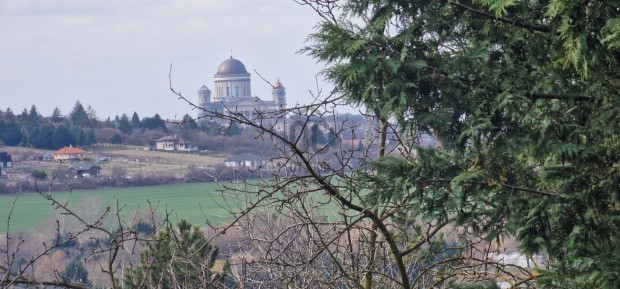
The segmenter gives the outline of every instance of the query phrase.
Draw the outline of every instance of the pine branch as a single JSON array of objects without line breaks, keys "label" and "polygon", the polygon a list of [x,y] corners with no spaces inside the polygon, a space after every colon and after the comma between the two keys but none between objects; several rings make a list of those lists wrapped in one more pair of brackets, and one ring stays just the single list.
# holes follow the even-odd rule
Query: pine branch
[{"label": "pine branch", "polygon": [[550,28],[546,26],[542,26],[529,23],[519,20],[511,19],[497,16],[487,12],[479,10],[469,6],[463,4],[457,1],[450,1],[449,3],[453,5],[458,6],[479,15],[485,16],[498,21],[514,25],[518,27],[524,28],[530,30],[548,33],[548,32],[552,32]]},{"label": "pine branch", "polygon": [[531,98],[534,99],[552,99],[565,100],[586,101],[592,101],[594,100],[594,96],[584,95],[574,95],[560,94],[556,94],[530,93]]},{"label": "pine branch", "polygon": [[[547,191],[542,191],[525,187],[520,187],[503,183],[499,183],[499,186],[508,189],[536,194],[546,196],[558,197],[562,197],[561,195],[555,192]],[[452,179],[439,178],[437,179],[430,179],[421,181],[422,184],[435,183],[452,182]],[[485,185],[489,185],[489,182],[475,181],[466,181],[462,183],[468,184]]]}]

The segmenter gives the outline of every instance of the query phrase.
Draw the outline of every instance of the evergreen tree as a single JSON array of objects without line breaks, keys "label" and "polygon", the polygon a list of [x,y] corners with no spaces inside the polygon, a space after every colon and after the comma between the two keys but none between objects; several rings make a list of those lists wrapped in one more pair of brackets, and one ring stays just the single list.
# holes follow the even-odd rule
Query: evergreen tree
[{"label": "evergreen tree", "polygon": [[204,120],[200,122],[200,124],[199,128],[203,131],[207,133],[209,135],[217,135],[221,134],[222,129],[220,125],[216,122],[207,120]]},{"label": "evergreen tree", "polygon": [[99,120],[94,109],[91,105],[88,105],[86,109],[86,113],[88,117],[89,122],[89,126],[93,127],[97,127],[99,123]]},{"label": "evergreen tree", "polygon": [[34,105],[32,105],[30,110],[29,113],[29,121],[32,126],[36,126],[38,124],[41,117],[37,110],[36,106]]},{"label": "evergreen tree", "polygon": [[22,141],[23,135],[21,131],[21,129],[17,123],[13,121],[9,121],[11,122],[5,123],[4,130],[2,135],[2,139],[6,145],[13,146],[17,145]]},{"label": "evergreen tree", "polygon": [[[434,135],[441,141],[442,149],[418,149],[417,159],[383,156],[373,164],[373,174],[361,174],[360,184],[366,189],[363,202],[366,208],[407,206],[407,216],[416,221],[450,222],[483,239],[492,240],[501,236],[515,236],[526,255],[544,251],[550,255],[551,269],[534,272],[529,280],[544,288],[620,288],[620,235],[619,202],[620,175],[617,171],[620,132],[619,77],[620,53],[620,11],[617,5],[604,1],[447,1],[370,0],[339,3],[343,17],[325,17],[306,52],[329,64],[325,74],[348,99],[350,103],[363,105],[385,125],[392,119],[402,130],[402,137],[414,139],[420,132]],[[407,284],[406,268],[400,266],[401,282]]]},{"label": "evergreen tree", "polygon": [[95,143],[94,130],[92,129],[80,129],[76,131],[75,138],[76,146],[80,146],[81,147],[86,146],[90,146],[94,141]]},{"label": "evergreen tree", "polygon": [[121,144],[122,142],[122,138],[120,134],[116,133],[110,138],[110,143],[115,144]]},{"label": "evergreen tree", "polygon": [[295,142],[299,136],[300,132],[298,131],[302,128],[300,126],[296,125],[296,123],[291,120],[291,124],[288,129],[288,140],[292,142]]},{"label": "evergreen tree", "polygon": [[182,127],[186,129],[198,129],[198,126],[196,122],[189,114],[185,114],[182,120]]},{"label": "evergreen tree", "polygon": [[25,107],[22,112],[19,116],[18,119],[22,122],[28,122],[29,120],[29,114],[27,109]]},{"label": "evergreen tree", "polygon": [[118,122],[117,125],[118,130],[126,134],[131,134],[132,130],[132,125],[128,117],[125,113],[123,113]]},{"label": "evergreen tree", "polygon": [[69,118],[73,126],[80,127],[88,127],[92,124],[91,123],[89,116],[80,101],[76,101],[76,102],[74,107],[70,114]]},{"label": "evergreen tree", "polygon": [[325,144],[326,140],[324,135],[318,124],[319,123],[314,122],[310,128],[310,132],[309,141],[312,146],[316,148],[319,148],[319,146]]},{"label": "evergreen tree", "polygon": [[340,144],[340,140],[338,136],[335,132],[333,128],[330,128],[328,132],[327,139],[327,141],[330,147],[335,148],[339,146]]},{"label": "evergreen tree", "polygon": [[115,127],[113,123],[112,122],[111,118],[108,116],[105,121],[104,120],[103,126],[107,128],[113,128]]},{"label": "evergreen tree", "polygon": [[85,146],[89,146],[95,141],[94,136],[94,131],[91,129],[80,129],[75,132],[75,140],[76,146],[82,147]]},{"label": "evergreen tree", "polygon": [[60,148],[74,144],[77,144],[74,136],[70,128],[64,125],[60,125],[55,128],[52,136],[51,137],[51,146],[56,149],[60,149]]},{"label": "evergreen tree", "polygon": [[53,111],[51,117],[52,122],[57,123],[63,122],[65,119],[60,110],[57,106]]},{"label": "evergreen tree", "polygon": [[54,148],[53,141],[54,128],[50,125],[46,124],[41,126],[33,128],[28,142],[34,147],[37,148],[46,149],[50,149]]},{"label": "evergreen tree", "polygon": [[141,264],[125,273],[125,282],[128,288],[136,288],[144,280],[144,288],[215,288],[220,280],[213,277],[212,268],[218,256],[218,249],[210,245],[205,237],[198,227],[192,225],[183,219],[178,223],[176,228],[169,228],[158,233],[155,241],[149,244],[147,249],[141,253]]},{"label": "evergreen tree", "polygon": [[43,180],[47,179],[48,175],[47,174],[44,170],[36,170],[36,169],[31,172],[31,177],[32,177],[37,180]]},{"label": "evergreen tree", "polygon": [[142,128],[142,124],[138,115],[134,110],[131,121],[131,124],[134,129],[138,129]]},{"label": "evergreen tree", "polygon": [[89,287],[93,286],[92,282],[89,278],[88,272],[84,266],[84,264],[78,260],[70,262],[62,273],[61,276],[65,281],[80,283],[88,286]]},{"label": "evergreen tree", "polygon": [[15,120],[15,116],[13,112],[10,108],[7,108],[5,112],[5,116],[4,119],[8,121],[13,121]]},{"label": "evergreen tree", "polygon": [[236,122],[235,121],[231,121],[226,131],[226,135],[232,136],[241,134],[242,130],[241,126]]},{"label": "evergreen tree", "polygon": [[159,114],[156,114],[152,117],[146,117],[141,121],[142,125],[143,128],[149,130],[159,129],[165,132],[167,129],[165,123],[165,121],[161,118]]},{"label": "evergreen tree", "polygon": [[94,129],[90,128],[87,132],[89,140],[88,146],[89,145],[93,144],[91,143],[96,143],[97,141],[95,134]]}]

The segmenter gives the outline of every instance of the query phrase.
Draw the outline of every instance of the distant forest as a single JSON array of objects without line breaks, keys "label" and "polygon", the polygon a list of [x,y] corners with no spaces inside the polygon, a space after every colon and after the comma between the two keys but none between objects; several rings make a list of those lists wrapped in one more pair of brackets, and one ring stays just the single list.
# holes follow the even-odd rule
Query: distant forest
[{"label": "distant forest", "polygon": [[[172,122],[164,120],[157,112],[154,116],[141,117],[134,111],[130,117],[127,113],[103,120],[98,118],[94,109],[89,105],[85,107],[80,101],[76,101],[74,107],[68,114],[64,114],[59,108],[55,108],[50,116],[44,116],[40,114],[35,104],[29,110],[25,108],[17,115],[10,107],[5,110],[0,109],[0,145],[19,146],[55,150],[66,146],[87,147],[102,143],[124,145],[153,146],[156,140],[167,135],[176,135],[189,141],[201,150],[215,151],[232,154],[251,151],[258,154],[270,155],[272,148],[269,141],[256,138],[254,132],[247,131],[234,123],[223,125],[207,120],[196,120],[186,113],[180,121]],[[363,116],[346,114],[342,121],[351,123],[353,127],[365,121]],[[312,131],[313,137],[319,140],[330,138],[329,133],[324,133],[314,127]]]}]

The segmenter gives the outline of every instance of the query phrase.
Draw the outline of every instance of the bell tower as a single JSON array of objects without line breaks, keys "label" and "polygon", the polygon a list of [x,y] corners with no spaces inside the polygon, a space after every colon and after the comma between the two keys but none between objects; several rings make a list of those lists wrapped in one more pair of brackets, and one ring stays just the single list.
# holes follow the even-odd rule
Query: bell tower
[{"label": "bell tower", "polygon": [[272,94],[274,103],[279,107],[281,108],[286,107],[286,92],[285,88],[281,83],[279,78],[273,86],[273,89]]},{"label": "bell tower", "polygon": [[[199,89],[198,94],[198,99],[199,97],[198,106],[201,108],[205,109],[207,106],[211,101],[211,92],[207,86],[205,85],[204,85]],[[205,111],[201,110],[198,113],[198,118],[200,118],[204,116],[205,115]]]}]

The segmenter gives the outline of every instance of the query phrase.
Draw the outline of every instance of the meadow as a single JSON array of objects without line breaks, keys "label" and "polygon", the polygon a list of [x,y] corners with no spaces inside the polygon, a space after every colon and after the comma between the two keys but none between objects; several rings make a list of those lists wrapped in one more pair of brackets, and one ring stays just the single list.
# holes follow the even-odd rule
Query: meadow
[{"label": "meadow", "polygon": [[[215,183],[189,183],[147,187],[116,188],[93,190],[78,190],[71,192],[53,192],[53,197],[60,201],[68,201],[70,208],[84,207],[84,203],[96,203],[103,206],[110,206],[114,213],[116,206],[123,207],[121,216],[128,221],[136,211],[146,212],[150,205],[154,206],[158,205],[157,213],[161,219],[168,211],[173,222],[182,219],[186,219],[195,225],[202,226],[206,224],[206,219],[213,223],[222,224],[230,220],[230,216],[224,207],[229,200],[222,195],[220,187]],[[48,219],[55,217],[54,208],[48,200],[36,193],[17,195],[0,195],[0,234],[7,234],[7,221],[12,208],[9,229],[11,233],[33,231],[49,223]]]}]

